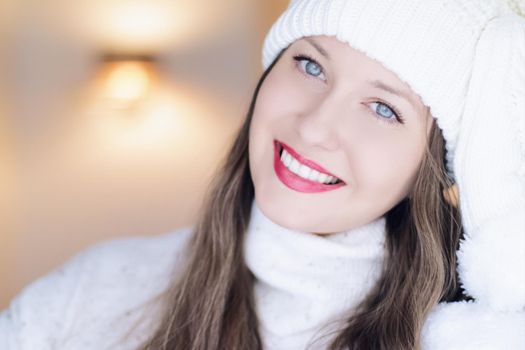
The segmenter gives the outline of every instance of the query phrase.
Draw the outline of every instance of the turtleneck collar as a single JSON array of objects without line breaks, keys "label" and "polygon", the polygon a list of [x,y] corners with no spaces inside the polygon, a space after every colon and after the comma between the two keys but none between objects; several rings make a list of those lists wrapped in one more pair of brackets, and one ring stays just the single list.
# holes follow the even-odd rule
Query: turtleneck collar
[{"label": "turtleneck collar", "polygon": [[306,349],[309,342],[321,328],[338,319],[347,316],[365,297],[377,281],[381,272],[385,249],[385,219],[381,218],[355,229],[326,236],[319,236],[285,228],[273,222],[263,214],[254,201],[252,205],[251,216],[245,242],[245,262],[256,278],[254,293],[261,331],[266,349],[277,350]]}]

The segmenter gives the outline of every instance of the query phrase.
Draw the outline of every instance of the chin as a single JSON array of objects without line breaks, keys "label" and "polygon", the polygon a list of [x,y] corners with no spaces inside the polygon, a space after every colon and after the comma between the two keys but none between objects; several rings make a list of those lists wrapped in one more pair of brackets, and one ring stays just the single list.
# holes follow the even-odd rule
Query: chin
[{"label": "chin", "polygon": [[298,225],[300,221],[300,215],[289,208],[283,208],[283,205],[276,205],[275,200],[265,200],[271,198],[262,198],[256,195],[255,199],[258,207],[267,218],[273,222],[279,225],[287,228],[299,230]]},{"label": "chin", "polygon": [[275,205],[275,201],[257,200],[257,196],[256,198],[257,206],[268,219],[274,223],[285,228],[297,231],[306,232],[317,232],[317,225],[313,222],[309,222],[305,221],[305,216],[303,211],[295,209],[296,210],[291,210],[289,206]]}]

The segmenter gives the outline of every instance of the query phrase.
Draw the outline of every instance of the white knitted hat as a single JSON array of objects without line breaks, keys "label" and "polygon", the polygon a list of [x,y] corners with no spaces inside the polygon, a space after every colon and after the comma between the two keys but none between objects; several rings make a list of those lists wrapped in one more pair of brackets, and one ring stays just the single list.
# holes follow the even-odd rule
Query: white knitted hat
[{"label": "white knitted hat", "polygon": [[448,172],[458,185],[463,222],[466,232],[458,254],[460,278],[465,290],[479,302],[500,310],[522,310],[525,306],[525,20],[522,16],[525,11],[525,0],[292,0],[288,8],[272,27],[265,40],[263,51],[263,65],[266,69],[282,50],[299,38],[316,35],[334,36],[378,61],[404,81],[419,95],[437,121],[446,141],[446,158]]}]

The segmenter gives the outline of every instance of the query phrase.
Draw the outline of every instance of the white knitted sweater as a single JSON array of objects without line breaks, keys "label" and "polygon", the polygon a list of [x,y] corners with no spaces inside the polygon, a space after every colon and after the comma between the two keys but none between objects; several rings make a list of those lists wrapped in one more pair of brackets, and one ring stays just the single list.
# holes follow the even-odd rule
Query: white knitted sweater
[{"label": "white knitted sweater", "polygon": [[[100,244],[78,255],[58,270],[38,280],[25,289],[0,316],[0,350],[40,350],[135,349],[150,333],[159,312],[159,297],[174,276],[180,275],[192,229],[184,228],[175,232],[152,238],[132,238]],[[330,323],[346,313],[362,299],[377,279],[383,259],[384,220],[380,219],[358,229],[324,238],[283,228],[268,220],[254,204],[245,247],[246,263],[257,278],[255,290],[257,312],[260,319],[260,330],[266,349],[305,349],[308,344],[314,349],[322,349],[329,338],[312,341],[336,323]],[[506,313],[495,312],[476,303],[462,303],[439,304],[428,320],[424,332],[423,347],[430,350],[507,349],[525,349],[525,312]]]}]

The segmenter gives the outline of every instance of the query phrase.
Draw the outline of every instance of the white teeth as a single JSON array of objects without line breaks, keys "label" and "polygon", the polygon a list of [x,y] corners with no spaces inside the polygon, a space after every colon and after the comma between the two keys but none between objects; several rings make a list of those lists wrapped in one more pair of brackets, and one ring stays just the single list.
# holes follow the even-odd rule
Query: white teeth
[{"label": "white teeth", "polygon": [[292,157],[292,161],[289,167],[289,170],[298,175],[299,175],[299,172],[300,164],[296,159]]},{"label": "white teeth", "polygon": [[309,177],[309,175],[312,169],[305,165],[301,165],[299,169],[299,171],[298,175],[304,178],[308,179]]},{"label": "white teeth", "polygon": [[299,161],[290,155],[287,151],[283,149],[282,153],[280,158],[282,163],[292,172],[301,177],[314,181],[321,183],[328,184],[335,183],[338,179],[332,176],[322,173],[307,166],[303,164],[299,163]]},{"label": "white teeth", "polygon": [[312,169],[308,178],[310,180],[314,180],[314,181],[318,179],[320,174],[317,170]]},{"label": "white teeth", "polygon": [[[290,154],[286,153],[285,154],[284,163],[286,167],[289,167],[292,162],[292,158]],[[283,153],[284,155],[284,152]]]}]

